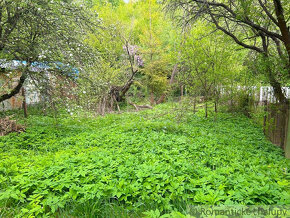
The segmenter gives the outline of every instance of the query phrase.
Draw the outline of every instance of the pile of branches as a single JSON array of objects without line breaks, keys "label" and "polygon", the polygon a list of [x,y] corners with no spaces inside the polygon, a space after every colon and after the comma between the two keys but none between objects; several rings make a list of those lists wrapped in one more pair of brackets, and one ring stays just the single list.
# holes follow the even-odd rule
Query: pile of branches
[{"label": "pile of branches", "polygon": [[13,132],[18,132],[16,133],[24,132],[25,130],[24,126],[17,124],[15,120],[13,120],[9,119],[12,117],[6,117],[4,118],[0,118],[0,136],[3,136]]}]

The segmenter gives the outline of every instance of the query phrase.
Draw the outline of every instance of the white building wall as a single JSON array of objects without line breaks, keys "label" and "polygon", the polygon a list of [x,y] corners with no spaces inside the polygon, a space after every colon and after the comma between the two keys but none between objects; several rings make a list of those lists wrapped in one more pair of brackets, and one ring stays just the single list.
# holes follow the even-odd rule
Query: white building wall
[{"label": "white building wall", "polygon": [[[264,87],[260,87],[260,92],[259,90],[260,94],[259,101],[261,102],[266,101],[271,102],[275,102],[276,100],[275,96],[274,95],[274,91],[272,87],[268,86],[262,86]],[[290,87],[283,87],[282,89],[287,99],[289,99],[290,97]]]}]

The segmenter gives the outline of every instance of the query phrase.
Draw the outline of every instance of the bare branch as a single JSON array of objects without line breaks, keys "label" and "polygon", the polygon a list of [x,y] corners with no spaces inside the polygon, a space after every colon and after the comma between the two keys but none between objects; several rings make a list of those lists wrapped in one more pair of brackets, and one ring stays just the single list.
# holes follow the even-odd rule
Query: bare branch
[{"label": "bare branch", "polygon": [[231,37],[236,43],[244,47],[245,48],[249,49],[254,50],[260,53],[263,53],[263,50],[255,46],[253,46],[246,44],[242,42],[233,34],[225,29],[219,25],[217,21],[211,13],[210,14],[212,19],[217,29],[221,30],[223,32],[227,35]]},{"label": "bare branch", "polygon": [[260,5],[269,18],[278,26],[278,21],[274,18],[265,5],[266,4],[263,4],[261,0],[258,0]]}]

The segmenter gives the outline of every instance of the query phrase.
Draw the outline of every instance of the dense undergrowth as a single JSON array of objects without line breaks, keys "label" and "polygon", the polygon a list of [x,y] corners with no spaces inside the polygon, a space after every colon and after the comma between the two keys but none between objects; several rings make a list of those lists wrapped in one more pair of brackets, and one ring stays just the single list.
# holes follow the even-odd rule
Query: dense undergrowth
[{"label": "dense undergrowth", "polygon": [[177,109],[173,110],[167,105],[161,105],[154,109],[135,113],[113,114],[97,118],[73,117],[63,114],[56,120],[48,116],[31,115],[26,122],[27,129],[25,133],[18,134],[14,133],[0,138],[0,216],[8,217],[39,216],[43,215],[73,217],[97,216],[110,217],[116,213],[120,216],[140,216],[145,211],[158,209],[161,213],[169,213],[174,209],[186,214],[185,205],[205,204],[216,205],[224,204],[231,205],[241,204],[258,205],[289,204],[289,162],[283,157],[282,150],[269,142],[265,137],[261,129],[244,116],[219,113],[206,119],[201,114],[183,113],[181,117]]}]

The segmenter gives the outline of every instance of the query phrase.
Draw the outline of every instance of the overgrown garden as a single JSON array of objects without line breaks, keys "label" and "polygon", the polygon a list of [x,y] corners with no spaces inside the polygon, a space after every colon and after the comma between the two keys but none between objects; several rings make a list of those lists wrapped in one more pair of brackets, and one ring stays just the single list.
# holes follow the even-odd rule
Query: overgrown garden
[{"label": "overgrown garden", "polygon": [[120,0],[2,0],[0,6],[0,217],[184,217],[192,215],[192,206],[201,205],[289,205],[290,194],[289,165],[290,145],[289,123],[290,34],[289,30],[290,8],[289,1],[283,0],[266,1],[262,0],[216,0],[171,0],[167,1],[149,0],[124,1]]}]

